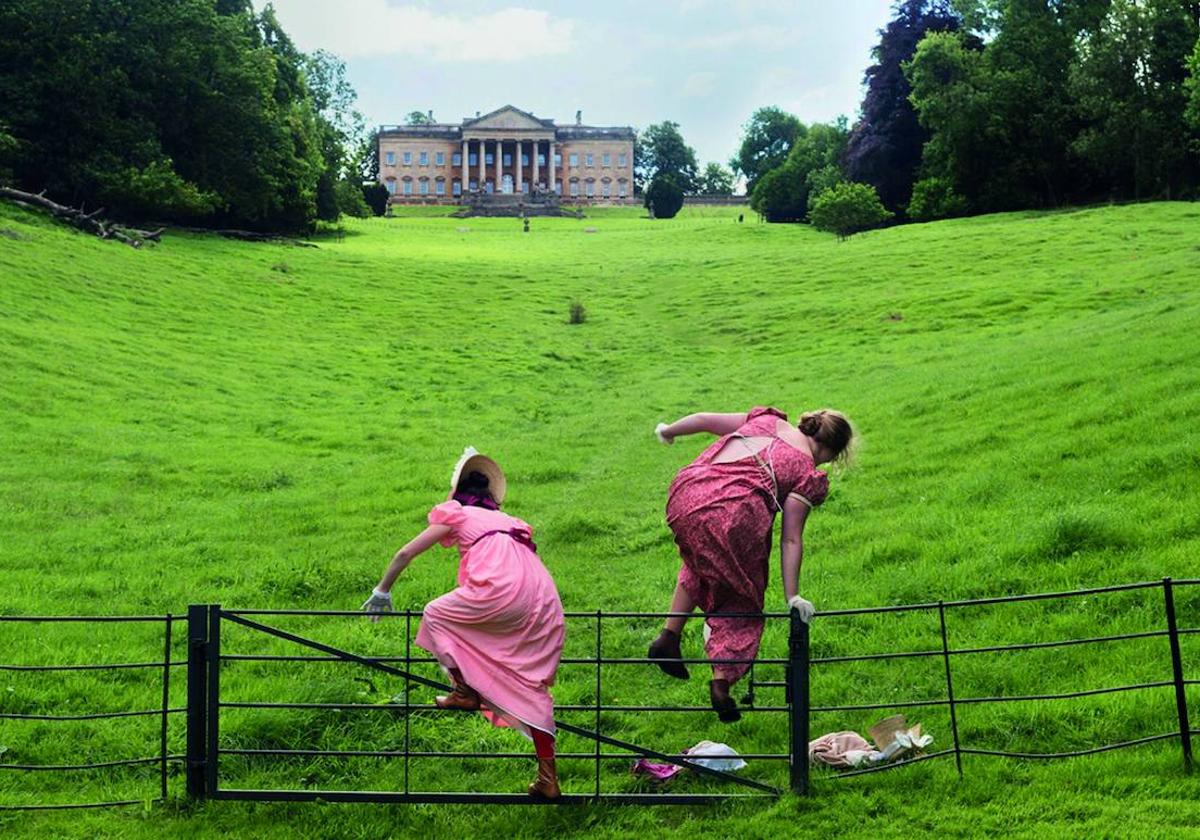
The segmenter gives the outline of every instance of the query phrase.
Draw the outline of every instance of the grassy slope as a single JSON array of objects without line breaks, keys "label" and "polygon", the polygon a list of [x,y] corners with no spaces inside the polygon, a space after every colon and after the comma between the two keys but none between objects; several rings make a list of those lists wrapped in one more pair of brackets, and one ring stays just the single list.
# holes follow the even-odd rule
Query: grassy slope
[{"label": "grassy slope", "polygon": [[[809,527],[802,591],[822,608],[933,600],[1197,575],[1200,537],[1200,343],[1200,207],[1166,204],[1047,214],[1018,214],[878,231],[840,244],[806,228],[733,223],[734,210],[698,211],[667,224],[602,210],[586,221],[535,219],[529,236],[512,220],[395,219],[356,223],[315,251],[179,235],[145,253],[65,232],[21,211],[0,207],[0,408],[6,455],[0,463],[0,613],[180,611],[187,602],[311,608],[356,607],[395,546],[420,526],[462,444],[497,454],[511,475],[511,511],[530,520],[569,609],[663,609],[678,565],[661,512],[669,478],[704,442],[658,448],[649,433],[655,421],[695,410],[834,405],[850,413],[865,436],[859,460]],[[86,836],[109,832],[302,834],[461,833],[467,823],[492,834],[705,830],[732,818],[747,837],[808,823],[823,830],[906,833],[914,824],[960,833],[1025,827],[1067,832],[1196,826],[1195,782],[1177,773],[1177,748],[1166,745],[1040,767],[970,759],[964,784],[945,763],[829,786],[811,803],[787,799],[767,809],[551,810],[211,806],[198,818],[172,812],[0,817],[1,826]],[[1171,729],[1174,711],[1168,691],[965,710],[959,723],[967,742],[996,749],[1064,749]],[[955,687],[961,696],[1052,691],[1165,678],[1165,641],[961,659]],[[953,644],[995,644],[1158,628],[1161,596],[1149,593],[952,614]],[[394,747],[404,732],[397,719],[229,711],[222,736],[238,746]],[[162,648],[157,629],[1,626],[0,660],[14,662],[152,659]],[[153,753],[157,724],[4,724],[5,762],[66,762],[77,748],[94,759]],[[57,712],[156,704],[156,674],[49,680],[8,672],[0,711]],[[700,714],[670,720],[611,715],[605,730],[671,751],[706,736],[747,751],[783,749],[782,721],[764,715],[727,730]],[[815,702],[876,702],[938,694],[942,678],[935,659],[904,667],[841,666],[814,675]],[[229,698],[346,702],[369,690],[341,665],[296,672],[233,665],[226,682]],[[820,654],[934,647],[936,624],[919,617],[817,623],[813,643]],[[393,787],[396,767],[373,763],[229,763],[229,778],[245,784]],[[154,794],[152,772],[133,769],[123,776],[38,776],[34,800]],[[606,701],[701,703],[701,674],[686,685],[610,668]],[[421,718],[419,740],[443,748],[524,750],[513,738],[472,722]],[[516,790],[528,764],[424,766],[421,784]],[[399,628],[299,619],[287,625],[360,651],[395,652]],[[416,608],[451,584],[453,557],[424,557],[400,584],[398,601]],[[639,655],[652,628],[631,623],[606,635],[607,654]],[[563,668],[558,702],[588,702],[592,674]],[[0,775],[0,799],[23,802],[34,776]],[[876,715],[815,717],[814,730],[866,727]],[[1180,594],[1185,625],[1200,626],[1200,590]],[[567,788],[587,789],[591,767],[563,762]],[[586,655],[590,628],[574,625],[568,654]],[[937,711],[921,717],[945,746],[949,722]],[[240,651],[294,652],[230,634]],[[568,303],[585,303],[587,323],[567,325]],[[1200,666],[1200,636],[1184,649],[1194,676]],[[753,775],[778,783],[783,769],[758,765]],[[783,635],[769,632],[765,651],[778,656]],[[606,786],[630,789],[617,764]],[[376,680],[374,700],[403,690]]]}]

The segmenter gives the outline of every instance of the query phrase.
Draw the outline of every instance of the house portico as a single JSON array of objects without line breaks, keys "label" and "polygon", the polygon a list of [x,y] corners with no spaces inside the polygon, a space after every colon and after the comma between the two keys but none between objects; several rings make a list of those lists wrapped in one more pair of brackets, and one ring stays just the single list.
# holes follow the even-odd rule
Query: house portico
[{"label": "house portico", "polygon": [[488,114],[464,120],[460,125],[433,123],[411,126],[383,126],[379,133],[380,181],[387,187],[393,203],[415,202],[460,203],[469,192],[527,194],[540,191],[552,193],[570,201],[618,203],[633,200],[633,128],[584,126],[578,117],[574,126],[561,126],[508,105]]}]

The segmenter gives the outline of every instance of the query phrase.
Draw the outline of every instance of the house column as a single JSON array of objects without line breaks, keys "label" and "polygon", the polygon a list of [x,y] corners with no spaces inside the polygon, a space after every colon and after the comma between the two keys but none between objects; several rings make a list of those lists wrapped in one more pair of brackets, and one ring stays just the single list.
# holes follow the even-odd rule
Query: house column
[{"label": "house column", "polygon": [[461,196],[465,198],[468,192],[469,182],[469,141],[465,139],[462,141],[461,164],[460,178],[461,180]]},{"label": "house column", "polygon": [[483,192],[486,178],[485,165],[485,154],[486,142],[482,139],[477,140],[478,148],[478,189]]},{"label": "house column", "polygon": [[554,141],[548,141],[548,157],[549,179],[549,191],[554,192],[556,184],[555,149],[555,145]]},{"label": "house column", "polygon": [[523,156],[524,142],[518,138],[516,145],[516,175],[515,192],[519,194],[522,193],[523,177]]},{"label": "house column", "polygon": [[495,157],[495,177],[494,192],[498,194],[502,188],[502,177],[503,173],[502,166],[502,158],[503,154],[502,147],[502,141],[498,139],[495,142],[496,146]]},{"label": "house column", "polygon": [[533,190],[540,184],[539,175],[540,140],[534,140],[532,144],[533,150],[532,154],[533,180]]}]

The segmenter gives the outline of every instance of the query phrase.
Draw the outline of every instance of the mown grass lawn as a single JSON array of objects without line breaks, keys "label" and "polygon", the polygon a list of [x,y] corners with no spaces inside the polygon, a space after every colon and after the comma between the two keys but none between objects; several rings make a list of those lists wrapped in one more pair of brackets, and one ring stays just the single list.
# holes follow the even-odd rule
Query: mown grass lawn
[{"label": "mown grass lawn", "polygon": [[[1167,203],[987,217],[869,232],[842,243],[804,227],[736,223],[737,209],[687,211],[674,221],[648,221],[632,211],[596,211],[586,220],[534,219],[527,235],[516,220],[460,220],[421,214],[351,223],[312,250],[171,233],[159,247],[138,251],[63,230],[28,212],[0,206],[0,568],[0,614],[183,612],[188,603],[307,609],[356,609],[395,548],[420,528],[464,444],[495,455],[510,473],[510,510],[529,521],[568,610],[665,610],[678,563],[662,511],[670,478],[705,442],[656,445],[653,424],[691,411],[838,406],[854,419],[864,438],[855,467],[835,477],[829,501],[809,523],[801,590],[820,610],[1069,589],[1200,573],[1200,205]],[[1050,764],[966,756],[963,782],[946,759],[863,779],[818,779],[814,799],[704,808],[539,808],[209,804],[38,815],[0,812],[5,836],[717,836],[977,834],[1024,836],[1200,836],[1200,776],[1184,776],[1176,741]],[[1177,718],[1170,688],[1071,700],[963,707],[958,721],[964,744],[1017,751],[1063,751],[1173,730]],[[1166,639],[969,657],[955,664],[958,696],[1043,693],[1170,679]],[[1147,591],[951,612],[950,644],[967,647],[1162,629],[1162,592]],[[397,749],[406,723],[394,713],[231,709],[222,714],[222,744],[239,748]],[[78,722],[0,721],[0,763],[53,764],[154,755],[157,720]],[[156,706],[162,689],[156,672],[39,674],[0,670],[0,713],[57,714]],[[161,656],[161,627],[0,624],[0,664],[148,661]],[[223,681],[226,699],[340,703],[387,701],[404,687],[346,665],[228,664]],[[785,749],[785,719],[764,713],[727,728],[706,713],[605,715],[605,732],[672,753],[706,737],[748,753]],[[229,758],[221,770],[228,786],[396,789],[402,772],[394,760]],[[937,658],[824,667],[814,674],[814,704],[877,703],[941,695],[945,678]],[[156,796],[155,767],[67,774],[0,771],[0,805]],[[814,621],[815,655],[937,648],[936,614]],[[533,761],[414,761],[414,782],[429,789],[523,790]],[[472,719],[418,713],[409,721],[416,749],[526,751],[523,740]],[[365,654],[394,655],[403,645],[402,624],[297,617],[277,624]],[[641,668],[606,668],[606,702],[703,704],[706,674],[678,684]],[[396,587],[397,604],[416,609],[452,585],[455,556],[440,549],[420,559]],[[640,657],[656,628],[632,619],[605,629],[605,654]],[[564,666],[555,696],[561,704],[590,702],[594,671]],[[813,732],[865,728],[885,712],[813,715]],[[223,640],[232,652],[303,652],[234,630]],[[568,793],[591,790],[592,765],[564,760],[560,771]],[[1181,625],[1200,628],[1200,586],[1177,592]],[[589,654],[593,625],[572,623],[567,655]],[[951,740],[943,709],[918,718],[944,748]],[[609,764],[606,790],[640,790],[621,762]],[[1200,635],[1183,638],[1187,675],[1200,680]],[[783,785],[785,768],[758,762],[746,774]],[[783,628],[768,632],[763,654],[782,655]],[[171,751],[183,751],[183,720],[172,719]],[[563,736],[560,750],[589,751],[586,740]],[[183,671],[175,671],[172,704],[183,705]],[[692,623],[684,646],[699,655],[699,624]],[[781,704],[780,689],[761,688],[758,703]],[[1190,687],[1193,726],[1200,717],[1200,686]],[[568,323],[573,301],[586,307],[585,323]],[[713,789],[682,778],[677,790]],[[767,606],[782,607],[776,582]]]}]

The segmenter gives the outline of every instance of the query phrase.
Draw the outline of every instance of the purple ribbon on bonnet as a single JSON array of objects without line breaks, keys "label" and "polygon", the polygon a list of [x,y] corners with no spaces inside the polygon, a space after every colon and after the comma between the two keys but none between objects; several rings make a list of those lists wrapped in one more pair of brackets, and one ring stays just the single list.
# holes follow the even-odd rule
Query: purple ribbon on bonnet
[{"label": "purple ribbon on bonnet", "polygon": [[462,491],[458,491],[453,494],[453,500],[458,502],[464,506],[475,506],[484,508],[490,510],[499,510],[499,506],[495,501],[490,494],[478,494]]}]

